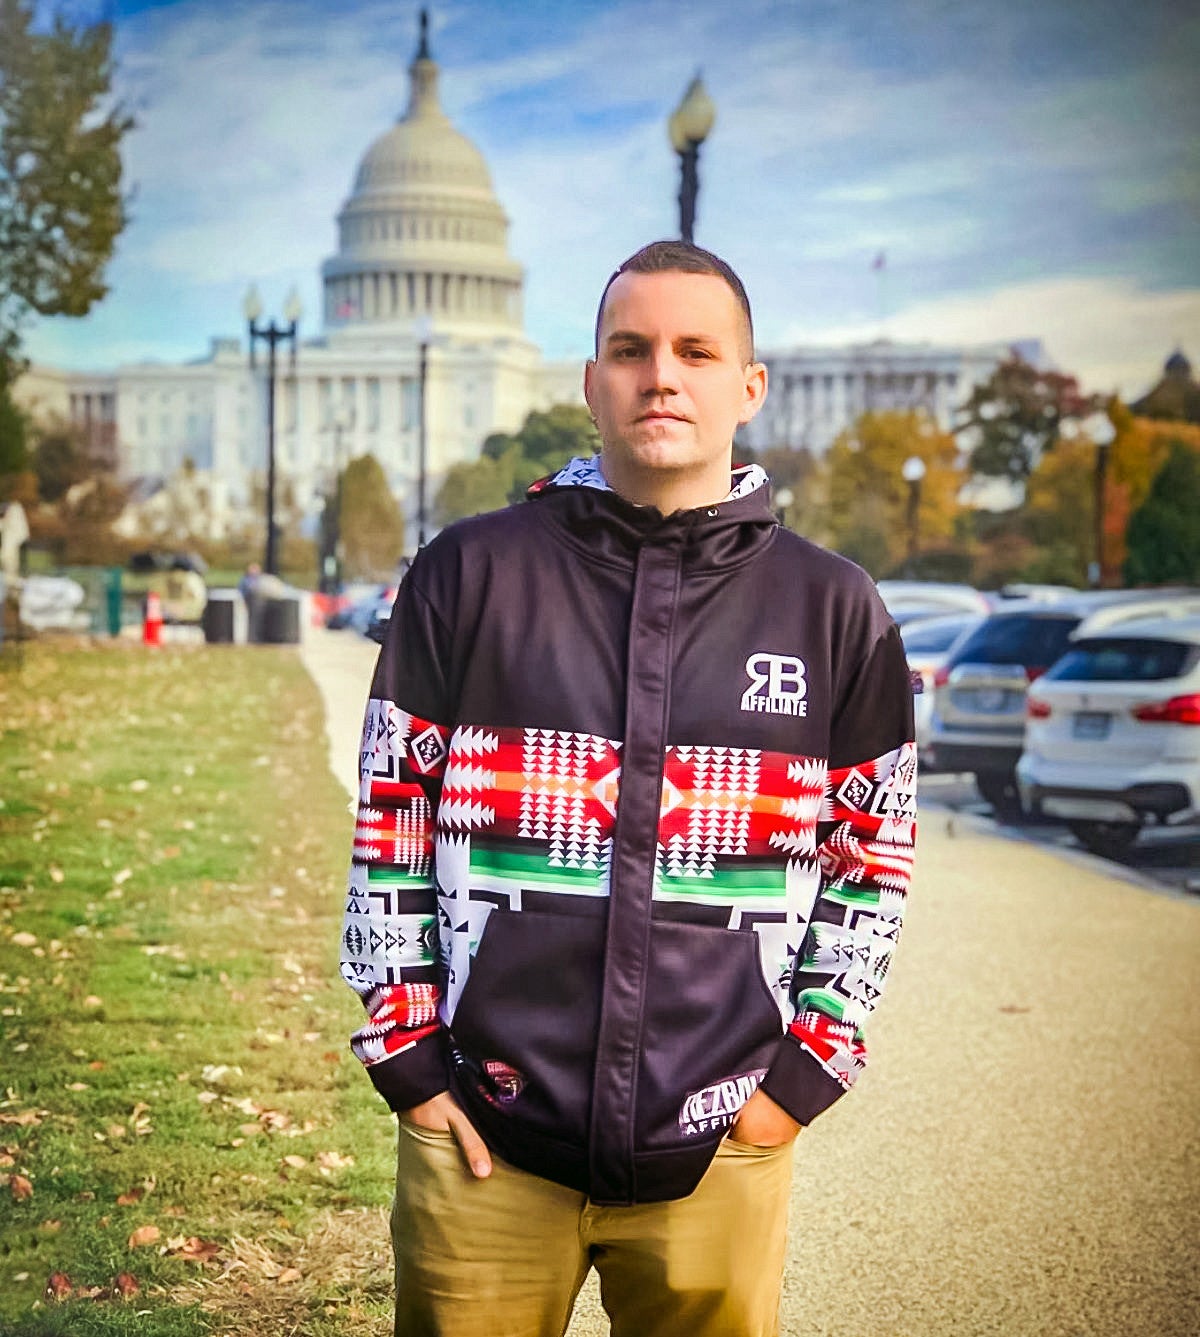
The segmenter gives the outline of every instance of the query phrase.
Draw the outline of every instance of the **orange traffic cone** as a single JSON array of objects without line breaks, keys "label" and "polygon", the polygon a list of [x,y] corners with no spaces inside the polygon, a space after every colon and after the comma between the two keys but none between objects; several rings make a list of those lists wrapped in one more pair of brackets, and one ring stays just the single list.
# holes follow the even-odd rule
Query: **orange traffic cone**
[{"label": "orange traffic cone", "polygon": [[163,621],[160,596],[152,591],[147,594],[143,627],[143,644],[150,646],[161,646]]}]

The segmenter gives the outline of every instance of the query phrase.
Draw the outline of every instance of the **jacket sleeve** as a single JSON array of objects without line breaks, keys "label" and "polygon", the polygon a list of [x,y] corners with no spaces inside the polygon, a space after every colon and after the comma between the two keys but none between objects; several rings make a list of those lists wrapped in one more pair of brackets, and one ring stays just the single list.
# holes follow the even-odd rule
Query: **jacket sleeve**
[{"label": "jacket sleeve", "polygon": [[917,764],[912,715],[912,689],[900,635],[891,621],[843,693],[833,721],[829,764],[818,826],[818,857],[822,881],[807,930],[794,961],[791,990],[794,1014],[777,1055],[762,1084],[765,1091],[802,1124],[808,1123],[850,1088],[866,1063],[862,1026],[881,996],[900,930],[913,861]]},{"label": "jacket sleeve", "polygon": [[408,1109],[447,1089],[447,1058],[438,1010],[440,1000],[433,851],[434,824],[451,729],[451,710],[446,687],[449,636],[433,608],[415,586],[411,571],[397,595],[386,640],[377,662],[363,725],[357,814],[341,950],[341,972],[366,1007],[367,1022],[353,1034],[350,1046],[393,1111]]}]

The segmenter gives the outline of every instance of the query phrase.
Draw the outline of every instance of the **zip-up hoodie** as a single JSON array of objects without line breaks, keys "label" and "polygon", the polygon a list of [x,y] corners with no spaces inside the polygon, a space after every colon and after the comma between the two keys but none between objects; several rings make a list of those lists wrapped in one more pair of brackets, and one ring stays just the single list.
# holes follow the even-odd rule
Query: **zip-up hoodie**
[{"label": "zip-up hoodie", "polygon": [[865,572],[777,525],[762,474],[745,477],[726,503],[664,516],[597,486],[598,471],[577,460],[519,506],[452,525],[418,555],[400,588],[365,713],[359,805],[343,943],[343,973],[369,1012],[351,1045],[391,1108],[401,1112],[449,1088],[493,1150],[512,1164],[614,1205],[672,1199],[691,1193],[744,1100],[758,1085],[803,1125],[847,1091],[865,1062],[862,1025],[880,995],[898,935],[912,862],[916,768],[909,677],[899,635]]}]

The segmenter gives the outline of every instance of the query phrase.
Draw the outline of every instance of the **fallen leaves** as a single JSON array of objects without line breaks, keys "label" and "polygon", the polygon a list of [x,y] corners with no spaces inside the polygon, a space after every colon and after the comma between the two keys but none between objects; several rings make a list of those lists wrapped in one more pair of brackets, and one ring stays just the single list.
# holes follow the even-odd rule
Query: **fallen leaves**
[{"label": "fallen leaves", "polygon": [[217,1243],[194,1236],[169,1238],[164,1251],[167,1255],[203,1263],[219,1261],[221,1246]]},{"label": "fallen leaves", "polygon": [[9,1124],[23,1127],[36,1126],[40,1125],[44,1117],[48,1117],[48,1111],[25,1110],[16,1114],[0,1113],[0,1124]]},{"label": "fallen leaves", "polygon": [[38,941],[36,935],[26,931],[21,931],[13,934],[9,941],[13,944],[20,947],[29,948],[36,946]]},{"label": "fallen leaves", "polygon": [[60,1301],[71,1297],[74,1291],[74,1284],[69,1275],[62,1272],[54,1272],[48,1277],[45,1288],[45,1299],[53,1301]]},{"label": "fallen leaves", "polygon": [[107,1300],[132,1298],[140,1292],[140,1283],[131,1272],[119,1272],[108,1287],[76,1285],[68,1273],[56,1271],[48,1277],[44,1290],[44,1297],[47,1302],[58,1303],[73,1299]]},{"label": "fallen leaves", "polygon": [[153,1192],[156,1186],[155,1176],[148,1176],[142,1183],[131,1188],[117,1197],[116,1201],[118,1206],[131,1206],[139,1202],[144,1196]]},{"label": "fallen leaves", "polygon": [[128,1238],[127,1244],[130,1249],[145,1247],[158,1243],[161,1238],[161,1231],[159,1227],[151,1224],[146,1224],[135,1229]]},{"label": "fallen leaves", "polygon": [[32,1197],[34,1192],[33,1185],[29,1179],[24,1176],[14,1172],[8,1176],[8,1183],[13,1200],[17,1202],[26,1201]]}]

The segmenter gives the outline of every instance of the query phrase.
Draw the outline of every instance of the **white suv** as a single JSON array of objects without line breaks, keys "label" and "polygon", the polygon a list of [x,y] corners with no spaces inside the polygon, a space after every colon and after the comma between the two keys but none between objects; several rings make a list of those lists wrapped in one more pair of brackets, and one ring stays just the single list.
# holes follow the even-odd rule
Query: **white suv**
[{"label": "white suv", "polygon": [[1028,689],[1025,747],[1016,769],[1022,802],[1029,811],[1065,819],[1074,835],[1093,852],[1115,858],[1129,849],[1146,822],[1177,824],[1200,820],[1200,611],[1194,601],[1181,602],[1173,616],[1121,621],[1106,629],[1084,625],[1063,657]]}]

